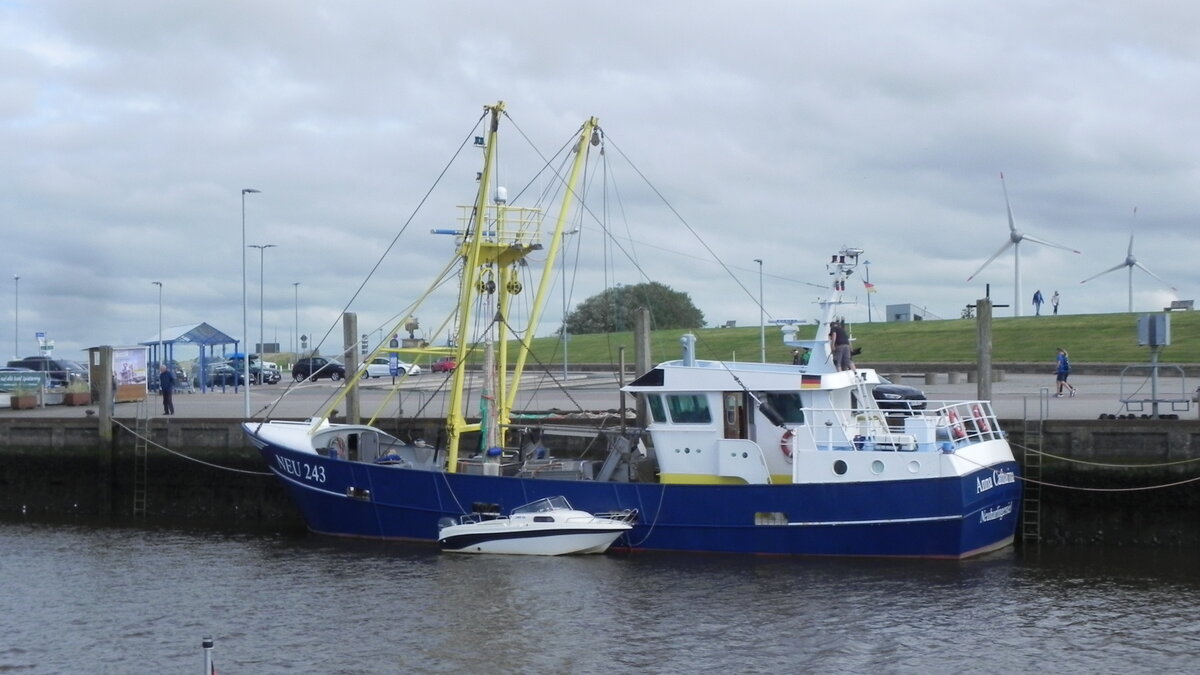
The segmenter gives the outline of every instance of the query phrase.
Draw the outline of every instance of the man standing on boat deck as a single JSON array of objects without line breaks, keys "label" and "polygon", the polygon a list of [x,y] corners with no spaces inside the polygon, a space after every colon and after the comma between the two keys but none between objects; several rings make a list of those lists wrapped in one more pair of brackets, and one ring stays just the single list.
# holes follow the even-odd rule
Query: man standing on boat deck
[{"label": "man standing on boat deck", "polygon": [[166,364],[160,364],[159,369],[160,390],[162,397],[164,415],[174,415],[173,397],[174,375]]},{"label": "man standing on boat deck", "polygon": [[835,321],[830,324],[829,337],[833,361],[835,366],[839,371],[850,370],[854,368],[851,358],[850,341],[843,322],[841,321]]}]

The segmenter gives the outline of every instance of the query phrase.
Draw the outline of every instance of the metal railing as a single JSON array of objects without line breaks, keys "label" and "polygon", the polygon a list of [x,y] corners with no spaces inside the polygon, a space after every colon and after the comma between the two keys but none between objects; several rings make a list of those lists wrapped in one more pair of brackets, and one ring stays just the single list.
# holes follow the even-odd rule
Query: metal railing
[{"label": "metal railing", "polygon": [[988,401],[928,401],[923,409],[904,408],[836,409],[804,408],[808,423],[802,428],[809,432],[812,444],[817,450],[882,450],[919,451],[953,453],[958,448],[1005,437]]}]

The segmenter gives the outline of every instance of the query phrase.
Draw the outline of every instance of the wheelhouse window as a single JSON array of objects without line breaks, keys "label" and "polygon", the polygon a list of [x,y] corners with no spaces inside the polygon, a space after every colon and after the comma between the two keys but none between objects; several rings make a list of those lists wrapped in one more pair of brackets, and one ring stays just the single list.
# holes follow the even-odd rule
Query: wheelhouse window
[{"label": "wheelhouse window", "polygon": [[805,419],[800,394],[796,392],[766,392],[764,401],[779,414],[785,423],[803,424]]},{"label": "wheelhouse window", "polygon": [[712,419],[706,396],[695,394],[676,394],[667,396],[669,410],[672,421],[676,423],[710,423]]},{"label": "wheelhouse window", "polygon": [[667,423],[667,418],[661,397],[658,395],[648,395],[647,398],[653,421],[657,423]]}]

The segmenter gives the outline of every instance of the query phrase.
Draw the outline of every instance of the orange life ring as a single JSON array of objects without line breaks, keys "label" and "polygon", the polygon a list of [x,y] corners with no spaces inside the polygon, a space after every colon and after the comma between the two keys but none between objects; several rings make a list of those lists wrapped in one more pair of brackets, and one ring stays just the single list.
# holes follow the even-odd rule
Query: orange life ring
[{"label": "orange life ring", "polygon": [[972,405],[972,414],[977,427],[981,433],[990,433],[990,425],[978,404]]},{"label": "orange life ring", "polygon": [[781,451],[786,458],[790,460],[793,454],[793,446],[794,432],[791,428],[787,428],[781,437],[779,445]]},{"label": "orange life ring", "polygon": [[952,409],[948,411],[948,419],[951,436],[956,440],[960,440],[965,439],[966,435],[956,411]]}]

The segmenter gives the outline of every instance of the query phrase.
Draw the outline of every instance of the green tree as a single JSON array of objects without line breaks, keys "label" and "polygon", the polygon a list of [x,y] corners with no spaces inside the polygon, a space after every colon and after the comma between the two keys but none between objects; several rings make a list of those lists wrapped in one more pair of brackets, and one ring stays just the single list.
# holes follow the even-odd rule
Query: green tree
[{"label": "green tree", "polygon": [[705,324],[703,313],[694,306],[688,294],[675,291],[661,283],[649,282],[630,286],[623,286],[608,290],[584,300],[568,316],[566,322],[568,332],[572,334],[584,334],[629,331],[633,329],[633,314],[636,309],[644,307],[650,310],[652,325],[655,330],[681,328],[702,328]]}]

